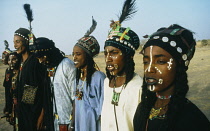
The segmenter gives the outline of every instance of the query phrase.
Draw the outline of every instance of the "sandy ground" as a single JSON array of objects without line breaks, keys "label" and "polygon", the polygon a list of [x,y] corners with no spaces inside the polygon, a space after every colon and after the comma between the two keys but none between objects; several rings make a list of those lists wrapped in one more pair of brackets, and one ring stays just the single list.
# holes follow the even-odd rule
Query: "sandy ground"
[{"label": "sandy ground", "polygon": [[[210,80],[209,82],[210,74],[210,47],[203,47],[201,48],[197,48],[194,57],[191,62],[189,68],[188,73],[188,77],[190,89],[187,96],[190,100],[198,106],[207,117],[210,121]],[[5,101],[4,96],[4,89],[3,85],[4,73],[7,66],[0,64],[0,116],[3,116],[3,109]],[[142,56],[139,54],[137,52],[134,58],[136,64],[135,69],[136,67],[136,72],[141,76],[143,76],[143,70],[142,66],[143,66],[142,60]],[[103,53],[100,53],[95,59],[95,61],[103,73],[105,70],[105,64],[104,57]],[[12,131],[12,126],[11,126],[7,123],[5,119],[1,119],[0,122],[0,131]],[[68,58],[72,59],[71,56]]]}]

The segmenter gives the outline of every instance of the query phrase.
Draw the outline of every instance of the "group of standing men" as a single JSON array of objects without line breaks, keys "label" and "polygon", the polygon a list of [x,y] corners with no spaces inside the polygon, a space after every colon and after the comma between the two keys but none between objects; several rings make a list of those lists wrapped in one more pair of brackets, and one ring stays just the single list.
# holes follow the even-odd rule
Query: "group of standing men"
[{"label": "group of standing men", "polygon": [[4,84],[5,88],[6,104],[4,111],[10,123],[15,125],[13,130],[28,131],[44,130],[51,131],[66,131],[70,130],[81,131],[115,131],[152,130],[192,130],[194,129],[209,130],[210,124],[204,114],[193,104],[186,97],[189,88],[187,82],[187,77],[186,73],[190,61],[194,55],[196,42],[193,37],[192,32],[176,24],[166,28],[161,28],[152,34],[144,46],[142,51],[144,64],[144,79],[135,73],[135,67],[134,56],[136,51],[139,47],[140,41],[138,35],[132,30],[129,27],[125,28],[121,26],[122,22],[128,19],[136,12],[135,8],[135,0],[126,0],[123,6],[122,13],[117,21],[111,21],[110,27],[110,31],[104,45],[104,52],[106,67],[106,75],[100,71],[93,58],[99,53],[100,49],[99,43],[95,37],[90,35],[96,28],[97,22],[93,19],[93,24],[85,34],[74,46],[72,55],[73,61],[65,57],[65,54],[56,47],[54,42],[44,37],[36,38],[32,32],[24,28],[20,28],[14,32],[14,46],[16,50],[13,52],[7,48],[3,53],[3,57],[8,59],[3,59],[4,63],[10,65],[6,71]]},{"label": "group of standing men", "polygon": [[[15,31],[14,37],[15,58],[10,58],[11,52],[4,57],[9,57],[9,59],[16,59],[12,62],[17,65],[15,69],[8,68],[5,73],[5,77],[12,76],[7,80],[6,78],[4,83],[5,89],[13,90],[11,91],[13,92],[7,91],[5,95],[8,96],[8,95],[13,97],[6,98],[6,105],[10,104],[10,106],[6,106],[5,111],[6,114],[10,114],[12,108],[6,108],[11,107],[11,103],[13,103],[15,107],[15,115],[18,119],[14,121],[15,125],[15,130],[53,130],[54,128],[53,123],[55,123],[55,127],[56,131],[59,127],[58,124],[59,122],[60,128],[63,128],[70,123],[70,117],[72,109],[71,105],[73,101],[72,99],[73,87],[75,76],[75,70],[74,63],[70,59],[66,58],[62,52],[57,48],[55,47],[54,42],[46,38],[40,38],[36,39],[34,36],[36,43],[43,43],[36,47],[45,51],[34,53],[29,50],[29,37],[30,31],[24,28],[20,28]],[[43,57],[42,56],[48,57],[47,61],[43,61],[37,58]],[[18,75],[14,75],[13,70],[17,70]],[[12,86],[12,80],[15,79],[15,85]],[[52,74],[56,71],[56,74]],[[54,103],[57,106],[53,106]],[[55,115],[55,121],[53,120]]]}]

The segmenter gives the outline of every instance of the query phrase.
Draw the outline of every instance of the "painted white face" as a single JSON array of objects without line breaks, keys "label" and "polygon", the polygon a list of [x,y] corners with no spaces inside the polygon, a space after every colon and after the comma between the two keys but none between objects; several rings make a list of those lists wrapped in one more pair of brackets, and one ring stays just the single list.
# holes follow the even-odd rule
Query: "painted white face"
[{"label": "painted white face", "polygon": [[145,80],[148,85],[148,89],[151,91],[160,91],[166,88],[170,85],[171,85],[174,80],[176,72],[176,64],[172,57],[168,52],[161,48],[157,46],[149,46],[151,47],[147,47],[144,51],[144,57],[143,57],[145,73]]}]

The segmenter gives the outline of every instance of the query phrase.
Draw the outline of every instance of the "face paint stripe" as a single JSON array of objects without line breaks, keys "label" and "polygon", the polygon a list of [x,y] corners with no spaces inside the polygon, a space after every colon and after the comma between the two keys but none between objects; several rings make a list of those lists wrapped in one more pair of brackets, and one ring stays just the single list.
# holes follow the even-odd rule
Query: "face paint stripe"
[{"label": "face paint stripe", "polygon": [[162,73],[156,66],[155,68],[161,75]]},{"label": "face paint stripe", "polygon": [[151,68],[152,62],[152,50],[153,46],[150,46],[150,63],[148,69],[149,73]]}]

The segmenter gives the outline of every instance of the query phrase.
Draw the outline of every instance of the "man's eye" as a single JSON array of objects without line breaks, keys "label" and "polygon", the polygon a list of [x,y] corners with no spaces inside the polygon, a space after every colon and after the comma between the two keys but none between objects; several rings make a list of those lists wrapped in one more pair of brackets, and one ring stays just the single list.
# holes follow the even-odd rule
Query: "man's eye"
[{"label": "man's eye", "polygon": [[149,61],[143,61],[144,66],[145,65],[149,64]]},{"label": "man's eye", "polygon": [[159,64],[165,64],[166,62],[167,61],[160,60],[156,62]]},{"label": "man's eye", "polygon": [[112,54],[116,55],[117,54],[120,52],[112,52]]}]

